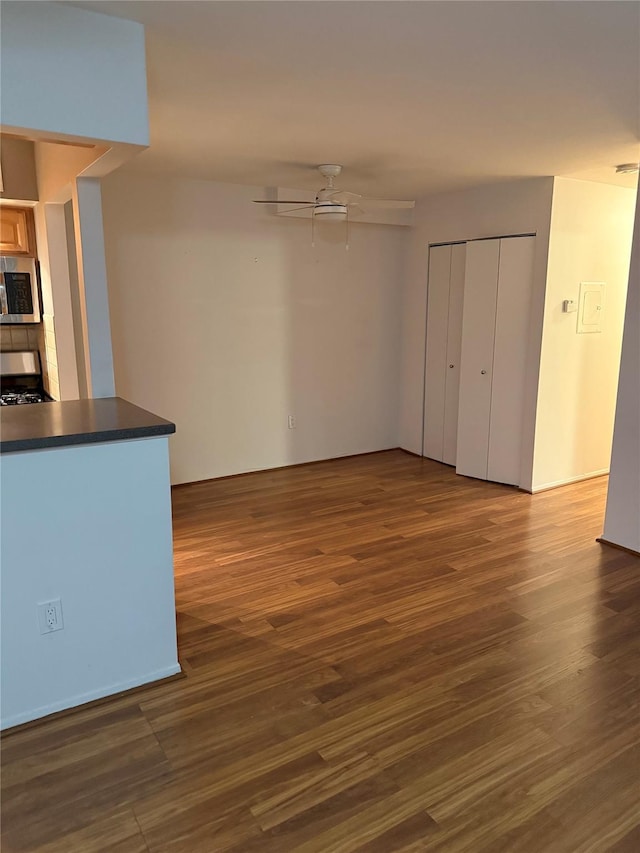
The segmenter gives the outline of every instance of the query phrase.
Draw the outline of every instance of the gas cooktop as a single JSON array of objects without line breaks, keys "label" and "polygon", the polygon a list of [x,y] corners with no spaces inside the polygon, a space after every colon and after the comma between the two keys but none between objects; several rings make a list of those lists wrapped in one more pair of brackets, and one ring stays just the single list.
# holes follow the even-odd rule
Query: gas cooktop
[{"label": "gas cooktop", "polygon": [[20,405],[27,404],[40,403],[45,402],[45,398],[40,393],[31,391],[26,391],[24,392],[8,392],[0,394],[0,406]]},{"label": "gas cooktop", "polygon": [[10,406],[49,402],[51,398],[44,389],[41,367],[41,361],[38,351],[11,351],[0,353],[0,406]]}]

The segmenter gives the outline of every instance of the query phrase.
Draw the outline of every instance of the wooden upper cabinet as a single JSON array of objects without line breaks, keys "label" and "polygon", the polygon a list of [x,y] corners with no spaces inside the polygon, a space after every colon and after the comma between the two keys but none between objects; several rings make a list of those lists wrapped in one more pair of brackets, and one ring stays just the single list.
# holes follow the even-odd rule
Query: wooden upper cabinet
[{"label": "wooden upper cabinet", "polygon": [[33,212],[30,208],[0,206],[0,254],[7,255],[19,255],[36,257],[35,230]]}]

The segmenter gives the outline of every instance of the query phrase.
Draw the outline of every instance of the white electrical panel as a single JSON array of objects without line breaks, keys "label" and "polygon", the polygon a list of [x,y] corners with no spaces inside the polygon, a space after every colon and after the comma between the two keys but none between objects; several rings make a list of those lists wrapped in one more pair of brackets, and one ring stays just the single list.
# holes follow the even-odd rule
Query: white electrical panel
[{"label": "white electrical panel", "polygon": [[605,284],[601,282],[581,282],[578,305],[577,333],[598,333],[602,332],[604,316]]}]

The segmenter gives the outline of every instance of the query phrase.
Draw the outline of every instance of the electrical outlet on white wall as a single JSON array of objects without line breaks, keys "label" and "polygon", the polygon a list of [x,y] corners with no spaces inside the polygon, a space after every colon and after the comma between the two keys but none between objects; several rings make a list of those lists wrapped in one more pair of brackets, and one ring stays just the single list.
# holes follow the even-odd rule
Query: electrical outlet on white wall
[{"label": "electrical outlet on white wall", "polygon": [[39,604],[38,603],[37,608],[40,631],[41,634],[45,634],[60,630],[64,627],[61,602],[60,598]]},{"label": "electrical outlet on white wall", "polygon": [[288,419],[287,423],[288,425],[288,429],[295,429],[296,427],[296,420],[295,416],[290,414],[289,416],[288,414]]}]

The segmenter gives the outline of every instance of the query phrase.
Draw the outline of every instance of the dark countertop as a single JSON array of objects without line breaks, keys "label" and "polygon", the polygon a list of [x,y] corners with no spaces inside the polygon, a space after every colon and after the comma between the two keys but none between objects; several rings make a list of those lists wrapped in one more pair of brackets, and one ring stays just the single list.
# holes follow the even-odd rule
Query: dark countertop
[{"label": "dark countertop", "polygon": [[175,425],[118,397],[81,400],[1,407],[0,412],[0,453],[14,452],[152,437],[169,435],[175,432]]}]

